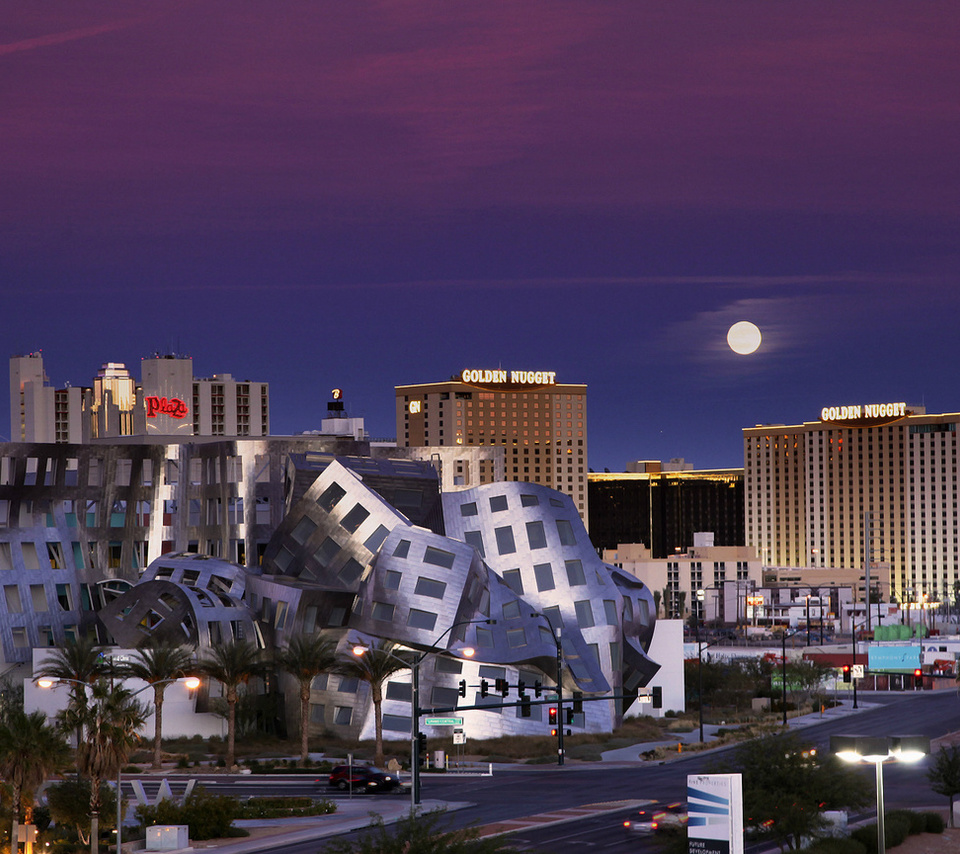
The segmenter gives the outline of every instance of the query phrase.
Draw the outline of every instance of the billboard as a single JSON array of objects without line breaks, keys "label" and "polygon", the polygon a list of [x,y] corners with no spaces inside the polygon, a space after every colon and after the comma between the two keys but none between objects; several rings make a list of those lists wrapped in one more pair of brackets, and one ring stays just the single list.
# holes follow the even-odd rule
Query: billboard
[{"label": "billboard", "polygon": [[743,854],[744,846],[741,774],[716,774],[712,775],[687,775],[688,824],[688,854]]}]

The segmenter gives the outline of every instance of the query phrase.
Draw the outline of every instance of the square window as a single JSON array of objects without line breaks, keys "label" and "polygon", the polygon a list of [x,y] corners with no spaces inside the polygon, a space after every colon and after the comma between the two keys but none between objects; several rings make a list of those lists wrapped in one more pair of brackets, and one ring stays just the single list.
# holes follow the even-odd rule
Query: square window
[{"label": "square window", "polygon": [[531,550],[546,548],[547,544],[544,528],[542,521],[536,521],[526,522],[526,528],[529,546]]},{"label": "square window", "polygon": [[373,553],[377,552],[389,533],[388,529],[382,525],[379,525],[372,535],[365,541],[364,545],[366,549]]},{"label": "square window", "polygon": [[585,584],[585,577],[581,560],[577,559],[575,560],[569,560],[565,561],[565,565],[569,586],[580,586]]},{"label": "square window", "polygon": [[511,600],[503,604],[502,609],[503,619],[518,619],[520,616],[520,608],[518,600]]},{"label": "square window", "polygon": [[558,519],[556,523],[561,545],[568,546],[576,545],[576,539],[574,535],[572,524],[568,520]]},{"label": "square window", "polygon": [[446,583],[425,577],[419,577],[414,591],[416,594],[438,599],[442,599],[445,593]]},{"label": "square window", "polygon": [[347,707],[340,706],[335,707],[334,724],[339,725],[347,726],[350,724],[352,715],[352,707]]},{"label": "square window", "polygon": [[452,568],[455,558],[454,554],[437,548],[428,546],[425,551],[423,562],[429,564],[439,566],[445,568]]},{"label": "square window", "polygon": [[485,557],[485,552],[481,531],[470,531],[464,533],[464,541],[475,548],[481,557]]},{"label": "square window", "polygon": [[523,595],[524,592],[520,569],[510,569],[503,572],[503,581],[509,586],[511,590],[518,595]]},{"label": "square window", "polygon": [[555,589],[555,584],[552,572],[552,568],[550,563],[539,564],[534,566],[534,570],[538,591],[543,592],[550,590]]},{"label": "square window", "polygon": [[500,527],[495,529],[498,551],[499,555],[511,554],[516,552],[516,547],[512,528],[511,526]]},{"label": "square window", "polygon": [[395,606],[391,604],[379,602],[374,602],[372,618],[376,620],[385,621],[392,621],[394,614]]},{"label": "square window", "polygon": [[339,579],[349,586],[354,584],[361,576],[365,567],[353,558],[349,558],[341,569],[338,574]]},{"label": "square window", "polygon": [[592,628],[595,624],[591,604],[589,600],[582,600],[575,602],[575,606],[577,617],[579,628]]},{"label": "square window", "polygon": [[461,516],[465,517],[472,516],[476,516],[478,513],[477,504],[473,502],[462,504],[460,508]]},{"label": "square window", "polygon": [[402,576],[400,572],[392,570],[388,570],[384,573],[383,580],[383,585],[385,589],[395,590],[399,589],[400,581]]},{"label": "square window", "polygon": [[327,537],[313,555],[323,568],[327,568],[339,554],[341,550],[340,545],[330,537]]},{"label": "square window", "polygon": [[346,492],[342,487],[335,483],[333,483],[321,494],[317,500],[317,504],[323,509],[329,513],[341,499],[345,496]]},{"label": "square window", "polygon": [[525,507],[534,506],[539,506],[539,500],[538,496],[530,494],[521,494],[521,505]]},{"label": "square window", "polygon": [[438,615],[433,613],[411,608],[408,615],[407,624],[409,627],[432,631],[435,627]]},{"label": "square window", "polygon": [[304,516],[297,524],[291,533],[291,538],[302,545],[317,528],[317,523],[312,520],[308,516]]},{"label": "square window", "polygon": [[393,556],[398,558],[405,559],[408,557],[409,550],[411,543],[410,541],[401,539],[397,544],[393,553]]},{"label": "square window", "polygon": [[490,496],[489,501],[491,512],[499,512],[506,511],[508,508],[507,497],[503,494],[498,496]]},{"label": "square window", "polygon": [[366,508],[358,503],[343,519],[340,524],[345,529],[351,533],[355,533],[370,514]]}]

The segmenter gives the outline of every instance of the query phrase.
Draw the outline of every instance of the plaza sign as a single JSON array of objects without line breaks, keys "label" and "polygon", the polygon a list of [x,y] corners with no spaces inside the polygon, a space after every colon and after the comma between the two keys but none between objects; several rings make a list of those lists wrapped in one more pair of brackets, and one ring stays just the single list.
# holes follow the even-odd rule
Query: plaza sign
[{"label": "plaza sign", "polygon": [[510,371],[499,369],[495,370],[463,369],[460,377],[462,382],[471,384],[492,385],[532,385],[539,386],[556,384],[556,372],[548,371]]},{"label": "plaza sign", "polygon": [[821,411],[821,421],[829,422],[838,421],[844,422],[871,419],[892,419],[905,417],[908,413],[904,402],[892,403],[824,407]]}]

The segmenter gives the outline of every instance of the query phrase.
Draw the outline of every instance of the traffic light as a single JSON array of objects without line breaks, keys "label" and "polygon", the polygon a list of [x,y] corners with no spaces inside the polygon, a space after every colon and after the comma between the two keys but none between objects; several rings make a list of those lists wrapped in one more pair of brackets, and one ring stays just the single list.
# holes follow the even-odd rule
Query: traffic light
[{"label": "traffic light", "polygon": [[574,723],[575,712],[573,708],[566,708],[565,711],[566,724],[571,725]]},{"label": "traffic light", "polygon": [[556,726],[558,722],[558,709],[555,707],[550,707],[548,711],[548,723],[552,726]]},{"label": "traffic light", "polygon": [[485,698],[488,696],[489,686],[489,682],[485,679],[481,679],[480,686],[480,694],[481,698]]},{"label": "traffic light", "polygon": [[521,717],[526,718],[531,717],[531,702],[529,697],[525,695],[520,697]]},{"label": "traffic light", "polygon": [[573,712],[579,714],[583,712],[583,702],[582,700],[583,696],[582,692],[578,691],[574,691],[572,695],[573,699]]},{"label": "traffic light", "polygon": [[663,705],[662,690],[662,686],[652,686],[652,707],[655,709],[662,709]]},{"label": "traffic light", "polygon": [[459,695],[462,699],[466,697],[466,693],[467,685],[466,680],[460,680],[459,685]]},{"label": "traffic light", "polygon": [[551,731],[551,736],[557,737],[558,733],[558,729],[556,728],[552,728]]},{"label": "traffic light", "polygon": [[506,697],[509,692],[509,684],[507,680],[503,678],[496,678],[495,681],[495,690],[500,693],[502,697]]},{"label": "traffic light", "polygon": [[423,764],[427,755],[427,735],[421,732],[417,734],[417,746],[418,764]]},{"label": "traffic light", "polygon": [[921,668],[914,669],[914,688],[923,688],[923,674]]},{"label": "traffic light", "polygon": [[542,683],[540,680],[536,680],[534,684],[534,691],[535,695],[538,699],[541,697],[542,689]]},{"label": "traffic light", "polygon": [[842,674],[843,682],[848,683],[852,682],[852,671],[850,665],[842,665]]},{"label": "traffic light", "polygon": [[525,690],[526,685],[525,681],[521,679],[517,683],[517,691],[518,695],[523,695]]}]

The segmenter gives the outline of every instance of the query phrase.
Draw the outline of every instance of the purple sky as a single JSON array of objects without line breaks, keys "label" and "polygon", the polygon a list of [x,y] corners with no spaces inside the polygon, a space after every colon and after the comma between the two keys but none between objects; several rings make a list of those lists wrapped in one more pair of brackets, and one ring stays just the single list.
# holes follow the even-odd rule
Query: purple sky
[{"label": "purple sky", "polygon": [[[815,420],[822,405],[903,400],[935,412],[960,410],[960,287],[960,17],[952,3],[829,2],[500,2],[224,0],[143,3],[6,0],[0,26],[0,291],[7,355],[41,349],[53,384],[89,384],[102,361],[126,361],[139,378],[139,359],[156,351],[190,353],[198,376],[224,372],[270,382],[274,433],[316,428],[335,385],[375,436],[394,435],[393,385],[444,379],[465,367],[556,370],[559,381],[588,383],[590,467],[620,470],[628,459],[685,457],[699,467],[742,465],[740,428],[758,423]],[[735,356],[725,345],[726,328],[744,318],[760,325],[765,342],[752,357]]]}]

